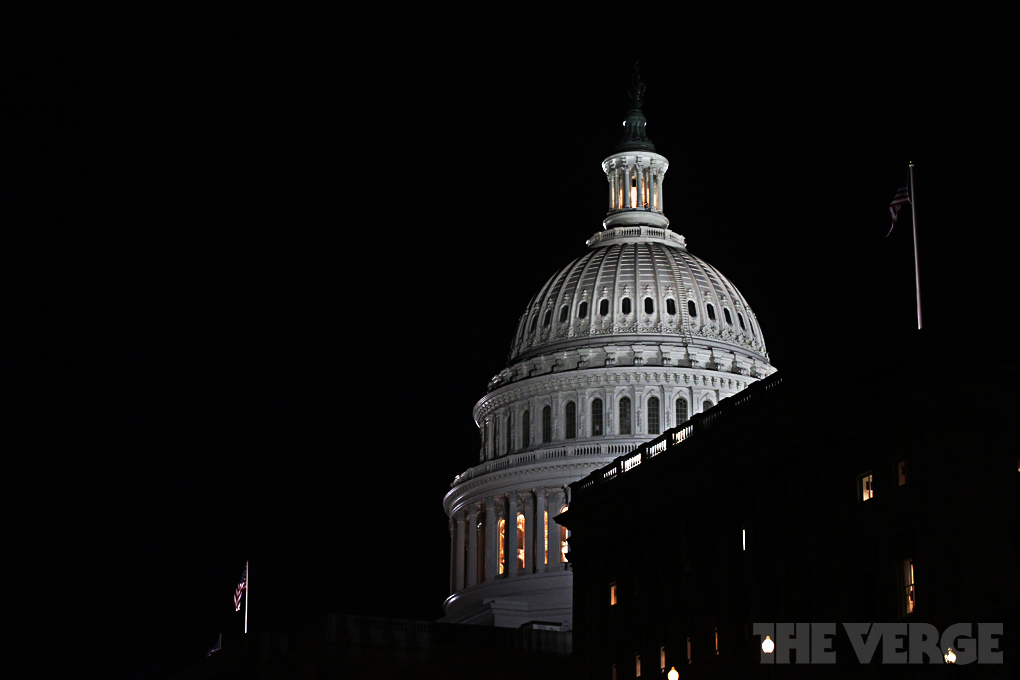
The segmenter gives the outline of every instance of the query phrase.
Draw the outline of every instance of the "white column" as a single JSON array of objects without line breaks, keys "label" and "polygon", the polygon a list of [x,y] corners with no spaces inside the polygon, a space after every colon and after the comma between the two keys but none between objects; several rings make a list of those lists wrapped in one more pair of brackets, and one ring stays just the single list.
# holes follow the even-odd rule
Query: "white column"
[{"label": "white column", "polygon": [[506,567],[508,576],[512,578],[517,575],[517,514],[518,510],[519,496],[517,492],[510,492],[507,496],[507,520],[505,526],[505,539],[506,543],[505,547]]},{"label": "white column", "polygon": [[630,204],[631,173],[631,168],[625,160],[624,170],[623,174],[624,180],[624,189],[623,193],[624,207],[627,208],[633,207]]},{"label": "white column", "polygon": [[484,548],[485,552],[485,580],[488,581],[495,579],[498,575],[497,556],[498,558],[498,520],[496,510],[496,502],[494,498],[487,498],[484,502],[485,507],[486,539]]},{"label": "white column", "polygon": [[466,586],[474,586],[478,581],[478,544],[477,540],[478,530],[478,508],[477,504],[472,504],[469,508],[467,515],[467,547]]},{"label": "white column", "polygon": [[641,165],[640,158],[638,158],[636,162],[637,190],[637,208],[643,208],[644,202],[644,187],[645,181],[644,170]]},{"label": "white column", "polygon": [[536,529],[539,522],[535,514],[535,499],[533,494],[528,493],[522,495],[522,501],[524,510],[525,522],[525,569],[523,573],[530,574],[535,572],[536,562],[535,545],[536,547]]},{"label": "white column", "polygon": [[549,520],[549,563],[546,571],[558,571],[564,569],[563,556],[561,550],[561,529],[559,524],[555,521],[554,517],[559,514],[563,505],[561,488],[547,488]]},{"label": "white column", "polygon": [[455,564],[456,564],[454,580],[455,588],[455,592],[462,590],[465,586],[465,561],[464,556],[466,525],[466,518],[461,510],[456,519],[454,529],[454,540]]},{"label": "white column", "polygon": [[664,178],[664,174],[661,167],[656,175],[656,182],[658,199],[657,202],[657,208],[659,212],[663,212],[663,198],[662,183]]}]

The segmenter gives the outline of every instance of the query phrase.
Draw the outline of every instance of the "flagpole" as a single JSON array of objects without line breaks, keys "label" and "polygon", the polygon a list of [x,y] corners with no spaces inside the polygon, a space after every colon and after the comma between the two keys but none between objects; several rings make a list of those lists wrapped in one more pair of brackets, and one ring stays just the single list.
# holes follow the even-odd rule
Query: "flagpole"
[{"label": "flagpole", "polygon": [[918,329],[922,329],[922,318],[920,288],[917,233],[916,220],[916,204],[913,173],[914,165],[911,161],[909,165],[911,211],[913,224],[913,234],[915,269],[915,281],[917,308]]},{"label": "flagpole", "polygon": [[246,560],[245,594],[244,592],[245,600],[245,611],[244,632],[247,633],[248,611],[248,602],[250,598],[249,586],[250,580],[249,564]]}]

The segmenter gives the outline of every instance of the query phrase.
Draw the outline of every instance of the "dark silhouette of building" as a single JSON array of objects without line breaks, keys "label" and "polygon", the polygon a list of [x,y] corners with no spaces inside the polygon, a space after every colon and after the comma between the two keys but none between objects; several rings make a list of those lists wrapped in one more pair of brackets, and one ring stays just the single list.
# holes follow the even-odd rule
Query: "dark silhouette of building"
[{"label": "dark silhouette of building", "polygon": [[[855,358],[848,365],[869,367],[840,377],[779,373],[757,383],[572,485],[570,510],[556,519],[571,531],[569,556],[574,575],[574,641],[577,678],[659,677],[675,666],[681,677],[766,677],[760,662],[760,639],[751,630],[755,622],[929,622],[941,631],[956,622],[1002,622],[1006,629],[999,643],[1006,665],[966,667],[971,674],[1017,678],[1020,546],[1020,462],[1012,428],[1016,415],[1017,367],[971,367],[954,364],[957,342],[923,331],[911,347],[886,347],[881,356]],[[854,677],[877,670],[860,666],[842,630],[833,643],[837,665],[799,668],[813,676]]]}]

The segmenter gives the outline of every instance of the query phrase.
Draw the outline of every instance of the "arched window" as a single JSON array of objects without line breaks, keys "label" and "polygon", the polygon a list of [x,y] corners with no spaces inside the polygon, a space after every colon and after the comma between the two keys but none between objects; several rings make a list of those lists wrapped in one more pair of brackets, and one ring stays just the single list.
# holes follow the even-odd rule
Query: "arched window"
[{"label": "arched window", "polygon": [[632,434],[632,407],[630,397],[622,397],[619,402],[619,433],[628,435]]},{"label": "arched window", "polygon": [[559,318],[559,323],[564,323],[567,319],[569,311],[569,306],[565,305],[561,307]]},{"label": "arched window", "polygon": [[747,321],[748,325],[753,337],[756,337],[756,334],[754,326],[750,316],[749,316]]},{"label": "arched window", "polygon": [[732,325],[732,320],[730,312],[728,308],[724,308],[724,316],[725,320],[728,325]]},{"label": "arched window", "polygon": [[603,401],[599,398],[595,398],[591,404],[591,436],[595,437],[603,435]]},{"label": "arched window", "polygon": [[583,319],[587,317],[588,305],[587,300],[580,303],[578,311],[578,317]]},{"label": "arched window", "polygon": [[688,308],[688,313],[690,317],[695,318],[697,317],[697,311],[696,306],[693,300],[688,300],[687,304]]},{"label": "arched window", "polygon": [[565,438],[570,439],[576,438],[576,406],[575,402],[571,401],[566,404],[565,411]]},{"label": "arched window", "polygon": [[507,415],[506,422],[506,452],[509,453],[513,451],[513,428],[512,413]]},{"label": "arched window", "polygon": [[[568,545],[568,541],[570,533],[566,527],[561,525],[560,529],[561,535],[560,539],[561,545],[561,559],[564,563],[567,561]],[[565,505],[560,509],[560,514],[567,512],[569,506]]]},{"label": "arched window", "polygon": [[658,397],[652,397],[648,398],[647,405],[648,412],[647,417],[648,427],[647,432],[650,434],[660,434],[660,406]]},{"label": "arched window", "polygon": [[518,513],[516,522],[517,526],[517,539],[516,543],[517,567],[523,569],[526,567],[525,562],[525,518],[522,513]]},{"label": "arched window", "polygon": [[550,323],[552,310],[550,309],[545,312],[545,314],[543,320],[543,327],[548,327]]},{"label": "arched window", "polygon": [[497,551],[498,563],[498,574],[501,575],[506,572],[506,557],[505,553],[506,525],[505,519],[500,519],[498,525],[498,547]]},{"label": "arched window", "polygon": [[675,301],[671,298],[666,300],[667,312],[670,315],[676,315],[676,305]]},{"label": "arched window", "polygon": [[602,299],[600,302],[599,312],[601,317],[607,316],[609,312],[609,303],[608,299]]},{"label": "arched window", "polygon": [[532,319],[530,326],[529,332],[534,332],[536,328],[538,319],[538,315],[536,314]]},{"label": "arched window", "polygon": [[678,426],[688,420],[688,404],[686,398],[681,397],[677,398],[675,406],[676,424]]},{"label": "arched window", "polygon": [[622,301],[621,309],[623,314],[626,315],[631,313],[631,301],[629,297],[624,297]]},{"label": "arched window", "polygon": [[644,310],[646,314],[652,314],[654,311],[654,303],[651,297],[646,297],[644,300]]},{"label": "arched window", "polygon": [[522,415],[522,427],[521,436],[522,448],[528,448],[530,445],[530,414],[529,410],[525,410]]},{"label": "arched window", "polygon": [[542,411],[542,443],[549,443],[551,440],[551,406],[545,405]]},{"label": "arched window", "polygon": [[708,318],[711,320],[715,320],[716,318],[714,307],[711,303],[706,303],[706,307]]},{"label": "arched window", "polygon": [[714,407],[714,405],[713,401],[709,400],[705,400],[703,404],[703,408],[702,410],[703,412],[708,410]]},{"label": "arched window", "polygon": [[746,330],[745,324],[741,313],[737,312],[738,321],[739,325],[742,330]]}]

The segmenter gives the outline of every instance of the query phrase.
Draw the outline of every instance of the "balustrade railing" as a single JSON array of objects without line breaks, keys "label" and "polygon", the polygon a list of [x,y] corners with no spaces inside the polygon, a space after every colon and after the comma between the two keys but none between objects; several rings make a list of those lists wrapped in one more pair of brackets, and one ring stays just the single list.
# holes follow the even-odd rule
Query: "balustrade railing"
[{"label": "balustrade railing", "polygon": [[637,447],[638,443],[608,443],[598,442],[581,445],[573,445],[518,453],[487,461],[457,476],[451,484],[452,487],[471,479],[493,472],[535,463],[540,461],[575,456],[594,456],[627,454]]}]

